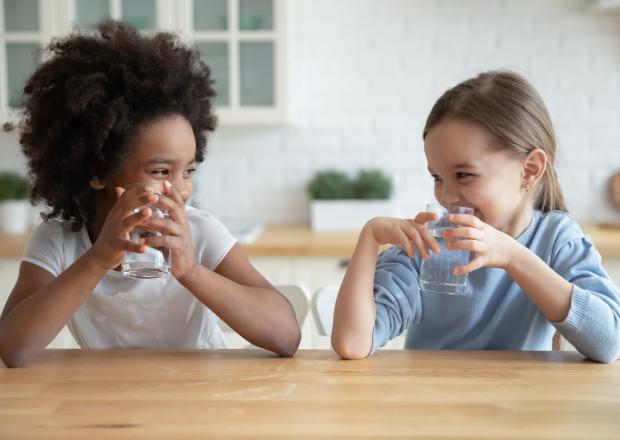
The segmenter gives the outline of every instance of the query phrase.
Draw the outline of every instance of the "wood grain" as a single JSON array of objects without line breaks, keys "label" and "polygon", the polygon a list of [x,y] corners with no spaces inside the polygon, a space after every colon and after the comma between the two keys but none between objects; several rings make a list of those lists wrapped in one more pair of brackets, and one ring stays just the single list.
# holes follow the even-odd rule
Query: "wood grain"
[{"label": "wood grain", "polygon": [[381,351],[371,358],[358,361],[341,361],[331,351],[301,350],[295,358],[278,358],[262,350],[198,350],[164,351],[142,350],[48,350],[22,369],[0,369],[0,438],[12,439],[223,438],[229,439],[270,438],[393,438],[474,439],[618,439],[620,435],[620,362],[605,365],[587,361],[575,352],[442,351]]}]

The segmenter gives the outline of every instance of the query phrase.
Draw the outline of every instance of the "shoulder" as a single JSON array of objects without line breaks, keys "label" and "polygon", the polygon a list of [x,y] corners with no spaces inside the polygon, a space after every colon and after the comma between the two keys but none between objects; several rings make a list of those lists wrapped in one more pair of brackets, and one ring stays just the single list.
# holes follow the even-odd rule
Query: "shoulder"
[{"label": "shoulder", "polygon": [[553,211],[546,213],[537,213],[540,217],[535,234],[531,242],[531,248],[537,251],[538,256],[546,256],[544,259],[554,267],[563,264],[567,261],[571,262],[575,259],[586,259],[590,254],[598,259],[596,250],[589,238],[585,235],[581,227],[574,217],[567,213],[558,211]]},{"label": "shoulder", "polygon": [[229,237],[230,233],[226,227],[214,216],[210,212],[192,207],[187,207],[186,210],[187,218],[191,228],[192,228],[192,232],[209,236],[214,234],[217,235],[225,235]]},{"label": "shoulder", "polygon": [[560,211],[542,212],[536,211],[535,215],[539,216],[538,224],[536,229],[536,235],[543,237],[547,240],[552,241],[556,245],[565,243],[569,241],[581,239],[585,236],[579,224],[573,216],[568,213]]},{"label": "shoulder", "polygon": [[77,242],[79,232],[72,231],[70,223],[52,219],[38,225],[30,238],[21,260],[43,267],[55,276],[59,275],[62,271],[66,260],[65,249],[75,249]]},{"label": "shoulder", "polygon": [[237,241],[223,224],[210,213],[207,211],[191,207],[187,207],[186,212],[192,235],[192,239],[197,253],[201,261],[208,267],[212,268],[216,267],[222,259]]},{"label": "shoulder", "polygon": [[71,228],[71,223],[54,219],[46,221],[39,224],[34,230],[29,243],[45,244],[43,243],[51,244],[55,244],[59,246],[66,240],[77,235]]}]

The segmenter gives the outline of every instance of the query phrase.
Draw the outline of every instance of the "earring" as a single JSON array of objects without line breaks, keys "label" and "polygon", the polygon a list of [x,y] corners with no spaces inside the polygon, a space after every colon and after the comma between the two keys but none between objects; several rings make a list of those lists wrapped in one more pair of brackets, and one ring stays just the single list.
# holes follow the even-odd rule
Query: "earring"
[{"label": "earring", "polygon": [[530,186],[528,183],[525,187],[526,192],[529,192],[530,190]]}]

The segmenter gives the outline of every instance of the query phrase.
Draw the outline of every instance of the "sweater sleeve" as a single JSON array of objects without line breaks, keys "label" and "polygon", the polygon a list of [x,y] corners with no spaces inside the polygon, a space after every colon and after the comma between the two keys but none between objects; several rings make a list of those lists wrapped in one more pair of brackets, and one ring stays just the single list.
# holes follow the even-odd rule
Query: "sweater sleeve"
[{"label": "sweater sleeve", "polygon": [[572,293],[570,311],[563,322],[551,322],[562,335],[578,350],[586,357],[601,362],[614,362],[620,354],[620,291],[602,267],[600,255],[587,238],[581,237],[567,242],[559,249],[552,264],[553,269],[572,284]]},{"label": "sweater sleeve", "polygon": [[421,319],[422,312],[419,288],[419,271],[417,260],[408,256],[402,249],[394,247],[385,251],[379,256],[376,267],[373,290],[376,307],[376,315],[371,348],[369,355],[373,353],[391,339],[401,334],[410,326]]}]

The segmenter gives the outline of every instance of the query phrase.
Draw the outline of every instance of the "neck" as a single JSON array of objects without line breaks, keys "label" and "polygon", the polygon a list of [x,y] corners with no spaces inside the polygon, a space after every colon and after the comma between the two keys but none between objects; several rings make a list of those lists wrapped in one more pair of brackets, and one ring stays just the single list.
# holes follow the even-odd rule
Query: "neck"
[{"label": "neck", "polygon": [[516,209],[516,213],[507,225],[501,231],[507,234],[514,238],[518,237],[529,225],[532,219],[533,210],[533,202],[530,197],[525,197]]}]

